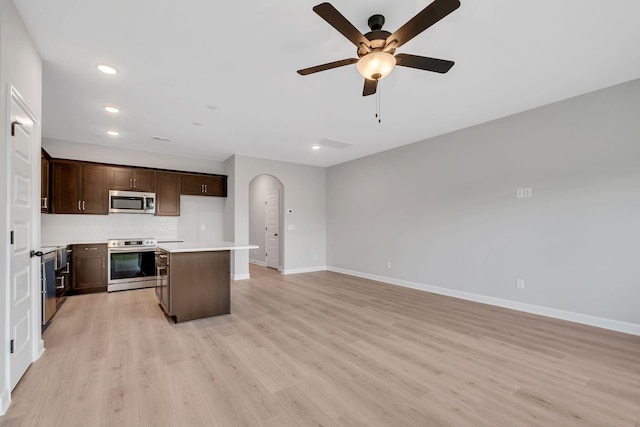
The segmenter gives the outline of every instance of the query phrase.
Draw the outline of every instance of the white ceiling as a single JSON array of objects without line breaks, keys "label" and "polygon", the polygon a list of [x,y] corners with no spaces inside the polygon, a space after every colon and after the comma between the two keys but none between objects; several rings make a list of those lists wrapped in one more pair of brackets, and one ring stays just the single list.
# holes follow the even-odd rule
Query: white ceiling
[{"label": "white ceiling", "polygon": [[[635,0],[463,0],[460,8],[397,51],[456,61],[450,72],[444,75],[399,67],[380,83],[382,124],[375,119],[376,96],[361,97],[363,82],[354,65],[302,77],[295,70],[355,56],[356,48],[311,10],[320,0],[297,0],[224,2],[205,0],[122,0],[100,1],[74,0],[13,0],[43,58],[43,137],[221,160],[237,154],[322,166],[329,166],[557,101],[640,77],[640,2]],[[393,32],[427,5],[431,0],[332,0],[332,4],[364,33],[368,17],[378,12],[386,17],[385,29]],[[354,144],[344,148],[323,147],[319,152],[311,150],[312,143],[325,138]],[[95,69],[97,62],[109,62],[121,70],[117,76],[106,76]],[[119,106],[121,113],[115,117],[101,110],[107,104]],[[115,138],[104,134],[111,127],[121,133]],[[169,137],[171,142],[153,141],[152,136]]]}]

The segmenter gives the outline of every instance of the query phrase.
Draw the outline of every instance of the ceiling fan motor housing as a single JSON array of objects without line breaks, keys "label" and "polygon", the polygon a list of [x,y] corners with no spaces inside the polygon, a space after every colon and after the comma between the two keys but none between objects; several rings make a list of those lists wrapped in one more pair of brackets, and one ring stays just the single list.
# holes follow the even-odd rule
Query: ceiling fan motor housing
[{"label": "ceiling fan motor housing", "polygon": [[[391,34],[390,32],[383,30],[377,29],[379,30],[374,30],[363,35],[370,41],[370,47],[359,47],[357,53],[359,58],[373,51],[383,51],[386,45],[386,40]],[[392,54],[395,52],[395,47],[394,49],[386,50],[386,52]]]}]

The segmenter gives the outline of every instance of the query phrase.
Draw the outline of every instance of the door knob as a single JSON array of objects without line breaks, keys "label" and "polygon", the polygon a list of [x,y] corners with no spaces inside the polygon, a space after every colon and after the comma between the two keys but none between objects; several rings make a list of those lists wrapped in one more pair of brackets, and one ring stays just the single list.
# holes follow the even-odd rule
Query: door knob
[{"label": "door knob", "polygon": [[39,251],[30,250],[30,257],[32,258],[36,256],[38,256],[40,257],[44,255],[43,252]]}]

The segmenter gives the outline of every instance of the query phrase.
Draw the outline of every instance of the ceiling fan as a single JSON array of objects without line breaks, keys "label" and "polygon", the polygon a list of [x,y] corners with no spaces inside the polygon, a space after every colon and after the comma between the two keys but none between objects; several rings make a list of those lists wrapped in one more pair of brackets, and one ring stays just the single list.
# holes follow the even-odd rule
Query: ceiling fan
[{"label": "ceiling fan", "polygon": [[451,61],[401,53],[394,56],[395,50],[455,10],[460,6],[460,0],[435,0],[392,34],[382,28],[385,21],[384,16],[377,14],[370,17],[367,24],[372,30],[364,35],[347,20],[337,9],[327,2],[316,5],[313,9],[316,13],[348,39],[356,46],[358,59],[349,58],[296,71],[301,75],[306,75],[356,63],[358,71],[365,79],[363,96],[375,94],[377,89],[378,81],[388,75],[396,65],[441,73],[446,73],[455,63]]}]

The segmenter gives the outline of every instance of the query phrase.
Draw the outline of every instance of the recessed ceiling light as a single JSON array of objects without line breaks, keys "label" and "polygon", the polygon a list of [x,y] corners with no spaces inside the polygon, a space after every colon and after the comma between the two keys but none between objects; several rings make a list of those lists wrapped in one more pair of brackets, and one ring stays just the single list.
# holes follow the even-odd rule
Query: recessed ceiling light
[{"label": "recessed ceiling light", "polygon": [[317,150],[321,149],[320,148],[320,145],[316,143],[312,145],[312,149]]},{"label": "recessed ceiling light", "polygon": [[117,107],[111,106],[104,106],[104,110],[110,113],[119,113],[120,111]]},{"label": "recessed ceiling light", "polygon": [[118,136],[119,134],[119,132],[112,130],[108,130],[106,133],[109,135],[114,136]]},{"label": "recessed ceiling light", "polygon": [[118,70],[115,68],[111,66],[103,64],[97,64],[96,67],[102,72],[106,74],[113,75],[118,73]]}]

